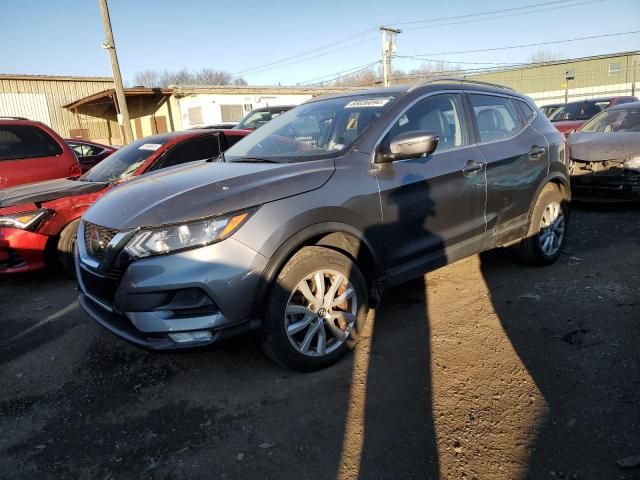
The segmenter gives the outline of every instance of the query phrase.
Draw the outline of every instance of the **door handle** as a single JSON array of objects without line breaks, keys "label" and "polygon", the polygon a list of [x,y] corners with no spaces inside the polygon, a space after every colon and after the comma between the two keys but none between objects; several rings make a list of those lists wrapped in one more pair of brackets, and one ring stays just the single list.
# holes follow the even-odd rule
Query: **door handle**
[{"label": "door handle", "polygon": [[537,158],[544,154],[546,152],[545,148],[534,145],[529,152],[528,155],[531,158]]},{"label": "door handle", "polygon": [[477,162],[473,160],[469,160],[466,165],[461,171],[466,176],[470,176],[475,175],[479,172],[483,170],[486,164],[481,162]]}]

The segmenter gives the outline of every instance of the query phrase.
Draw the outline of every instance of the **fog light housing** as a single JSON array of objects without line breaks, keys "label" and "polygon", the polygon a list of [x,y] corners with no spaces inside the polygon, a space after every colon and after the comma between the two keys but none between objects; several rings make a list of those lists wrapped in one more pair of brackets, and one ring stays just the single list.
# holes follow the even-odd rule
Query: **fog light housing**
[{"label": "fog light housing", "polygon": [[174,342],[179,343],[202,342],[206,342],[211,341],[213,336],[211,332],[207,330],[200,331],[183,332],[171,333],[167,334]]}]

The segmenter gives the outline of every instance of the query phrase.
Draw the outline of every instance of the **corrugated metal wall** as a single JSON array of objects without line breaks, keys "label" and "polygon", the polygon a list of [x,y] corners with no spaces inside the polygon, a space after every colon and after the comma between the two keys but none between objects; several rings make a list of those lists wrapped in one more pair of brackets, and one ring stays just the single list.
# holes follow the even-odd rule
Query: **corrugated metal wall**
[{"label": "corrugated metal wall", "polygon": [[113,82],[110,78],[73,77],[20,76],[0,75],[0,115],[32,116],[27,112],[32,112],[36,119],[43,121],[41,117],[43,109],[42,94],[46,99],[46,106],[48,110],[48,121],[44,121],[63,137],[70,137],[70,130],[83,128],[89,131],[89,137],[93,139],[112,139],[117,144],[120,130],[117,123],[82,115],[75,116],[73,112],[64,109],[63,105],[90,95],[113,87]]},{"label": "corrugated metal wall", "polygon": [[535,94],[536,99],[545,100],[559,100],[557,96],[564,97],[565,81],[565,75],[568,70],[573,71],[574,79],[568,81],[569,99],[577,99],[590,95],[630,95],[635,70],[635,81],[640,83],[640,55],[634,53],[624,54],[573,60],[546,65],[527,67],[472,75],[468,78],[504,85],[526,94]]}]

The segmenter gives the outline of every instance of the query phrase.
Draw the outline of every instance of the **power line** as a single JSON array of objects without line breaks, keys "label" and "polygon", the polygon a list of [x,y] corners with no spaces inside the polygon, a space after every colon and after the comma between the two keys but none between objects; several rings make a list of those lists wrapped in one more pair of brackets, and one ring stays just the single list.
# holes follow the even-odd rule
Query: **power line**
[{"label": "power line", "polygon": [[266,67],[284,62],[304,56],[313,53],[320,51],[332,46],[340,44],[359,37],[371,31],[375,31],[377,28],[370,28],[359,33],[321,46],[295,55],[254,67],[239,71],[233,74],[233,76],[237,76],[260,69]]},{"label": "power line", "polygon": [[419,26],[406,28],[405,30],[409,31],[429,28],[430,29],[445,26],[449,26],[470,23],[489,20],[493,20],[518,16],[528,15],[534,13],[544,12],[564,8],[568,8],[601,2],[605,0],[589,0],[583,2],[537,9],[524,12],[514,13],[483,18],[472,19],[470,20],[465,20],[454,22],[443,23],[435,25]]},{"label": "power line", "polygon": [[391,23],[391,25],[405,25],[425,23],[433,23],[441,21],[481,16],[512,11],[517,11],[529,9],[543,6],[556,5],[564,3],[578,1],[576,0],[559,1],[555,1],[545,2],[504,9],[480,12],[469,14],[444,17],[421,20],[417,20]]},{"label": "power line", "polygon": [[457,61],[438,59],[430,59],[422,57],[402,55],[396,55],[395,58],[412,60],[416,60],[424,62],[445,63],[451,64],[466,65],[510,65],[530,65],[530,63],[524,62],[483,62],[461,61]]},{"label": "power line", "polygon": [[376,60],[376,61],[349,69],[325,75],[301,82],[297,85],[313,84],[314,82],[319,83],[324,83],[337,80],[343,77],[354,74],[372,67],[380,62],[380,60]]},{"label": "power line", "polygon": [[[356,34],[344,38],[298,54],[232,73],[233,77],[253,75],[303,62],[360,45],[369,41],[373,37],[369,37],[358,42],[348,45],[343,45],[343,43],[360,37],[365,34],[378,29],[376,27],[372,27]],[[428,20],[422,20],[407,22],[399,22],[392,25],[432,22],[480,16],[503,12],[535,8],[534,7],[560,4],[565,2],[555,1],[557,2],[546,2],[538,3],[496,11],[477,12],[472,14],[459,15]],[[481,18],[460,22],[444,23],[427,27],[411,27],[407,30],[445,26],[477,21],[497,19],[506,16],[497,16],[499,17]],[[605,0],[591,0],[583,2],[561,5],[554,8],[565,8],[604,1]],[[324,50],[335,45],[340,45],[340,47],[328,51],[321,54],[310,57],[307,55]],[[544,9],[516,14],[521,15],[543,11],[550,9]],[[567,0],[573,2],[576,0]]]},{"label": "power line", "polygon": [[573,42],[601,38],[635,34],[640,33],[640,29],[635,31],[621,32],[583,37],[561,40],[518,45],[480,49],[460,51],[452,51],[411,55],[411,57],[416,58],[433,56],[458,54],[475,53],[522,48],[547,45]]}]

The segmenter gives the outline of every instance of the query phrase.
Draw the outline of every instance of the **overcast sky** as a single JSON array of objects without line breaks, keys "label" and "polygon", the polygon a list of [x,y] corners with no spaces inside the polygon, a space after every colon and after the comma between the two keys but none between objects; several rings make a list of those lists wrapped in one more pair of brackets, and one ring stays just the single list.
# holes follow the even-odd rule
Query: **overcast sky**
[{"label": "overcast sky", "polygon": [[[429,54],[433,59],[462,63],[469,68],[492,64],[524,62],[532,54],[542,49],[561,54],[567,58],[640,49],[640,34],[635,34],[552,45],[484,52],[436,54],[560,40],[595,35],[640,30],[640,0],[585,0],[559,1],[549,6],[550,0],[452,0],[448,1],[418,0],[373,1],[369,0],[278,1],[146,0],[110,0],[111,17],[124,79],[130,82],[137,71],[148,69],[170,69],[211,67],[237,73],[290,57],[296,57],[272,67],[246,72],[241,75],[251,84],[294,84],[376,61],[380,56],[379,25],[470,15],[463,18],[399,25],[405,30],[398,37],[397,55]],[[0,24],[0,73],[108,76],[111,72],[107,54],[100,46],[104,38],[97,0],[4,0]],[[421,61],[397,58],[393,66],[407,69],[419,67]],[[338,43],[304,56],[299,55],[338,41]],[[487,10],[501,12],[483,16],[473,15]],[[540,6],[519,10],[507,10],[533,4]]]}]

